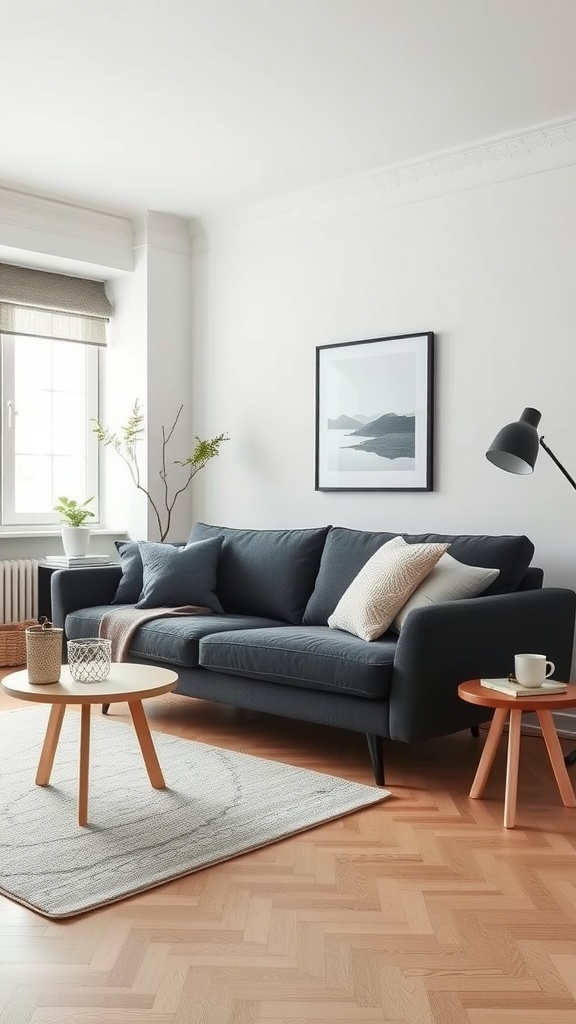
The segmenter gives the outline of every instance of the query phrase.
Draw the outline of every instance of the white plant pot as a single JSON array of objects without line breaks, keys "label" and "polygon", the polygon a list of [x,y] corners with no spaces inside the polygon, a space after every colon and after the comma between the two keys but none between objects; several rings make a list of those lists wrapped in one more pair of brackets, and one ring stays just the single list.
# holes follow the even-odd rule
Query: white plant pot
[{"label": "white plant pot", "polygon": [[90,535],[90,528],[83,526],[76,527],[70,526],[62,526],[61,530],[64,552],[67,557],[84,557],[87,553]]}]

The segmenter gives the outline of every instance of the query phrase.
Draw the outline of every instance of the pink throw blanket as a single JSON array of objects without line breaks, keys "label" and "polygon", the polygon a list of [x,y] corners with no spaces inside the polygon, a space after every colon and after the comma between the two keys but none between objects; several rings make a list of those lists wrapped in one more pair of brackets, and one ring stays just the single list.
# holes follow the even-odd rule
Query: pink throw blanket
[{"label": "pink throw blanket", "polygon": [[142,624],[157,618],[179,616],[202,615],[213,615],[211,608],[190,605],[171,608],[165,607],[150,609],[140,609],[132,607],[119,607],[104,614],[100,623],[99,632],[99,637],[111,640],[111,657],[113,662],[121,662],[126,660],[133,635]]}]

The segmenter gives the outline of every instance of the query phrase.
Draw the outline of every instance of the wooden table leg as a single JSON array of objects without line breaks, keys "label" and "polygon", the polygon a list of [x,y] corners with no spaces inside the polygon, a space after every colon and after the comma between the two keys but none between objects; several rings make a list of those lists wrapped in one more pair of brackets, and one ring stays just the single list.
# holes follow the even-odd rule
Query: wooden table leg
[{"label": "wooden table leg", "polygon": [[576,797],[566,767],[561,747],[551,711],[537,711],[538,718],[560,794],[564,805],[570,807],[576,807]]},{"label": "wooden table leg", "polygon": [[504,818],[504,828],[514,828],[515,824],[520,746],[522,710],[510,710],[507,762],[507,769],[505,789]]},{"label": "wooden table leg", "polygon": [[165,789],[165,782],[157,756],[143,706],[141,701],[129,702],[129,708],[146,768],[152,787],[158,789]]},{"label": "wooden table leg", "polygon": [[80,753],[79,776],[78,805],[78,824],[81,826],[86,826],[88,822],[88,791],[89,769],[90,733],[91,706],[84,703],[81,708]]},{"label": "wooden table leg", "polygon": [[35,780],[36,784],[40,786],[44,786],[49,784],[52,769],[64,715],[66,708],[66,704],[53,704],[51,709]]},{"label": "wooden table leg", "polygon": [[493,717],[470,792],[470,797],[476,799],[481,797],[486,785],[507,716],[507,709],[500,708],[495,710]]}]

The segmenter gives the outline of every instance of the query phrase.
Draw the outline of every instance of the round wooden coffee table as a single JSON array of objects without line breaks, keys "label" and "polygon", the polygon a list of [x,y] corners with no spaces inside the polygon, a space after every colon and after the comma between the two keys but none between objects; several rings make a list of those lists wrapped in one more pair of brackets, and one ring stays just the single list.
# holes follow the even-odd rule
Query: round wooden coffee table
[{"label": "round wooden coffee table", "polygon": [[566,768],[562,751],[552,715],[552,711],[576,707],[576,685],[569,684],[565,693],[519,697],[509,697],[505,694],[481,685],[479,680],[465,681],[457,687],[459,696],[470,703],[494,709],[494,714],[469,796],[476,799],[483,795],[506,719],[510,714],[507,759],[504,811],[504,827],[513,828],[515,824],[522,712],[536,712],[554,774],[563,803],[568,807],[576,807],[576,796]]},{"label": "round wooden coffee table", "polygon": [[156,789],[166,788],[142,704],[143,699],[173,691],[179,679],[175,672],[159,667],[115,662],[111,667],[110,675],[102,682],[78,683],[73,680],[67,666],[62,666],[59,683],[43,685],[29,683],[27,669],[8,674],[1,682],[6,693],[21,700],[52,705],[35,781],[38,786],[45,786],[49,783],[65,711],[68,705],[81,705],[78,806],[78,824],[85,827],[88,822],[88,791],[91,705],[127,701],[151,786]]}]

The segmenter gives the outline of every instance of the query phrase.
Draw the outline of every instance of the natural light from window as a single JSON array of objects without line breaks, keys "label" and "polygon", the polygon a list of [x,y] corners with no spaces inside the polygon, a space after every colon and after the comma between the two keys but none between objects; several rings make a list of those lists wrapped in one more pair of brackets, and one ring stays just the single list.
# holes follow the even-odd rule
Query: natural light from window
[{"label": "natural light from window", "polygon": [[25,336],[15,338],[4,336],[2,340],[5,423],[3,450],[3,520],[5,524],[24,523],[51,523],[58,520],[53,508],[57,498],[62,495],[82,500],[97,493],[97,446],[89,421],[97,416],[98,351],[92,346]]}]

